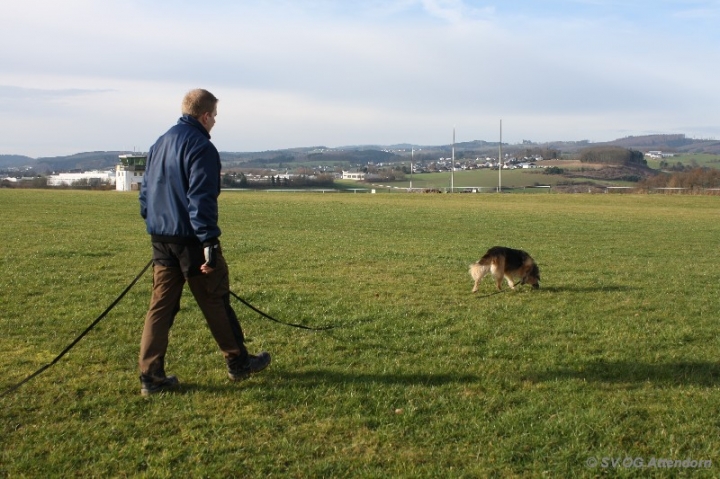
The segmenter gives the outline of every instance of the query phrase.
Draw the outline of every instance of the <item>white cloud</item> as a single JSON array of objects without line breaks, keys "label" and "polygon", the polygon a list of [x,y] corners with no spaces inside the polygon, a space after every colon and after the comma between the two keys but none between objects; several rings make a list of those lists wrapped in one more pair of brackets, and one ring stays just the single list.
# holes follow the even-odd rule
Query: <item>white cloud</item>
[{"label": "white cloud", "polygon": [[[410,0],[354,2],[312,1],[208,1],[201,6],[187,1],[110,1],[70,0],[61,3],[38,0],[27,0],[0,6],[0,109],[4,113],[0,125],[7,134],[0,141],[0,153],[56,154],[95,149],[145,148],[176,120],[183,92],[195,87],[206,87],[221,97],[220,114],[213,138],[221,149],[240,151],[297,146],[411,142],[425,144],[445,143],[454,124],[463,140],[495,138],[498,119],[505,118],[507,139],[609,139],[626,134],[663,131],[718,136],[720,102],[715,88],[720,69],[713,60],[719,47],[718,34],[705,18],[718,12],[718,2],[534,2],[490,3],[465,0]],[[690,13],[704,10],[704,18]]]}]

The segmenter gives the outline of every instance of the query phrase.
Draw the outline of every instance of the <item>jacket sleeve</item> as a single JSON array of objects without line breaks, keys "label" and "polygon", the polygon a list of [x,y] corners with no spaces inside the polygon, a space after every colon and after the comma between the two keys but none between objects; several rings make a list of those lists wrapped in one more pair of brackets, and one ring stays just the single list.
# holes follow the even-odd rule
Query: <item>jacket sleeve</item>
[{"label": "jacket sleeve", "polygon": [[218,203],[217,199],[220,191],[220,171],[221,165],[218,152],[212,144],[208,144],[190,158],[188,166],[189,171],[187,197],[190,222],[197,238],[203,243],[217,240],[221,233],[218,224]]},{"label": "jacket sleeve", "polygon": [[147,197],[146,192],[147,166],[149,165],[152,152],[152,147],[147,155],[146,164],[146,171],[140,184],[139,191],[140,214],[143,219],[147,219]]}]

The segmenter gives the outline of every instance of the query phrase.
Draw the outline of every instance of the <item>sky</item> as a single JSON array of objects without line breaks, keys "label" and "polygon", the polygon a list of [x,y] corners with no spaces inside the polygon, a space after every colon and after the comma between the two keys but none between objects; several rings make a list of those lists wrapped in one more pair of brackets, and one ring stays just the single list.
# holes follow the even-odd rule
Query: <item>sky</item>
[{"label": "sky", "polygon": [[451,144],[454,128],[457,141],[498,141],[502,122],[502,142],[607,141],[628,136],[683,133],[691,138],[720,139],[720,0],[340,0],[62,0],[3,1],[0,7],[0,153],[42,157],[93,151],[144,151],[179,118],[182,96],[193,88],[206,88],[219,98],[217,122],[211,137],[220,151],[243,152],[318,146]]}]

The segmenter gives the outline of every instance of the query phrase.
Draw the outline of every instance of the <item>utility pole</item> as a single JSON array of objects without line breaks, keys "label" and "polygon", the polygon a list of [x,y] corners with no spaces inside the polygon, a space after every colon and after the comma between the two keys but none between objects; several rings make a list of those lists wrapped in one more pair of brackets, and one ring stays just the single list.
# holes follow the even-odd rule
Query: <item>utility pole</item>
[{"label": "utility pole", "polygon": [[411,152],[410,171],[410,184],[409,189],[411,193],[412,191],[413,169],[414,149],[414,148],[415,147],[411,148]]},{"label": "utility pole", "polygon": [[498,169],[499,173],[498,186],[498,192],[499,194],[502,190],[501,176],[502,166],[502,119],[500,119],[500,141],[499,146]]},{"label": "utility pole", "polygon": [[454,191],[454,182],[455,160],[455,127],[453,127],[453,135],[452,150],[451,181],[451,185],[450,192],[453,193]]}]

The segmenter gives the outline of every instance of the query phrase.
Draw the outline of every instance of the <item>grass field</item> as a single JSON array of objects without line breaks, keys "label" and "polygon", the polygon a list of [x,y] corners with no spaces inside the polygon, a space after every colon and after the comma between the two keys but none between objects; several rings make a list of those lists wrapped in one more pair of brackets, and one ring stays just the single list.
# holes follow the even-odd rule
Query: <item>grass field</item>
[{"label": "grass field", "polygon": [[699,153],[692,154],[679,154],[673,157],[669,157],[662,160],[646,158],[649,167],[659,170],[661,161],[663,161],[670,165],[674,165],[678,163],[688,166],[695,167],[720,168],[720,155]]},{"label": "grass field", "polygon": [[[573,184],[596,184],[606,186],[636,186],[637,183],[625,181],[615,181],[578,177],[568,177],[561,175],[553,175],[543,174],[544,169],[525,169],[503,170],[500,181],[504,188],[517,188],[530,187],[539,185],[550,186]],[[483,169],[458,171],[454,172],[453,184],[455,188],[482,188],[486,191],[496,189],[499,181],[497,170]],[[425,173],[412,175],[412,188],[426,188],[445,189],[451,187],[451,172],[441,172],[439,173]],[[664,159],[667,163],[674,165],[678,163],[689,166],[696,166],[712,168],[720,168],[720,156],[709,154],[684,154]],[[550,160],[539,163],[543,166],[557,166],[567,171],[602,168],[600,164],[586,164],[573,160]],[[405,181],[387,183],[390,187],[405,188],[410,187],[410,175],[406,175]],[[648,166],[660,171],[660,161],[647,158]]]},{"label": "grass field", "polygon": [[[502,187],[513,187],[532,186],[537,184],[548,185],[555,185],[560,181],[570,181],[558,175],[544,175],[541,170],[530,170],[516,169],[502,171]],[[455,188],[466,188],[475,187],[496,189],[498,185],[498,171],[489,169],[454,171],[452,182]],[[412,174],[412,188],[436,188],[440,189],[449,188],[451,184],[451,172],[434,173]],[[405,181],[393,182],[392,186],[407,188],[410,183],[410,175],[406,175]]]},{"label": "grass field", "polygon": [[[456,192],[463,189],[478,188],[485,192],[497,190],[499,180],[504,189],[511,188],[521,189],[525,187],[566,185],[571,184],[596,184],[610,186],[633,186],[637,183],[621,181],[609,181],[587,178],[570,178],[560,175],[543,174],[543,169],[525,169],[503,170],[501,180],[498,179],[498,170],[484,169],[455,171],[451,180],[451,172],[425,173],[412,175],[412,188],[417,189],[438,189],[444,191],[449,190],[452,182]],[[407,189],[410,185],[410,175],[406,175],[404,181],[378,182],[391,188]],[[338,180],[336,184],[361,186],[367,188],[372,187],[365,183],[360,183],[349,180]]]},{"label": "grass field", "polygon": [[[649,195],[458,195],[225,192],[221,197],[221,224],[233,291],[279,319],[316,326],[337,325],[335,330],[314,333],[273,324],[235,302],[251,351],[268,350],[274,355],[270,369],[240,384],[227,381],[222,359],[188,291],[172,332],[167,368],[183,382],[180,392],[141,398],[136,366],[141,329],[149,299],[150,275],[144,276],[119,305],[61,361],[13,393],[0,398],[0,477],[600,477],[716,477],[720,475],[720,351],[717,253],[720,197]],[[134,193],[0,190],[0,216],[5,244],[0,257],[0,392],[50,361],[107,307],[149,260],[150,249]],[[489,278],[474,296],[466,266],[495,244],[527,249],[540,264],[542,288],[496,294]],[[688,460],[671,469],[635,467],[655,459]]]}]

